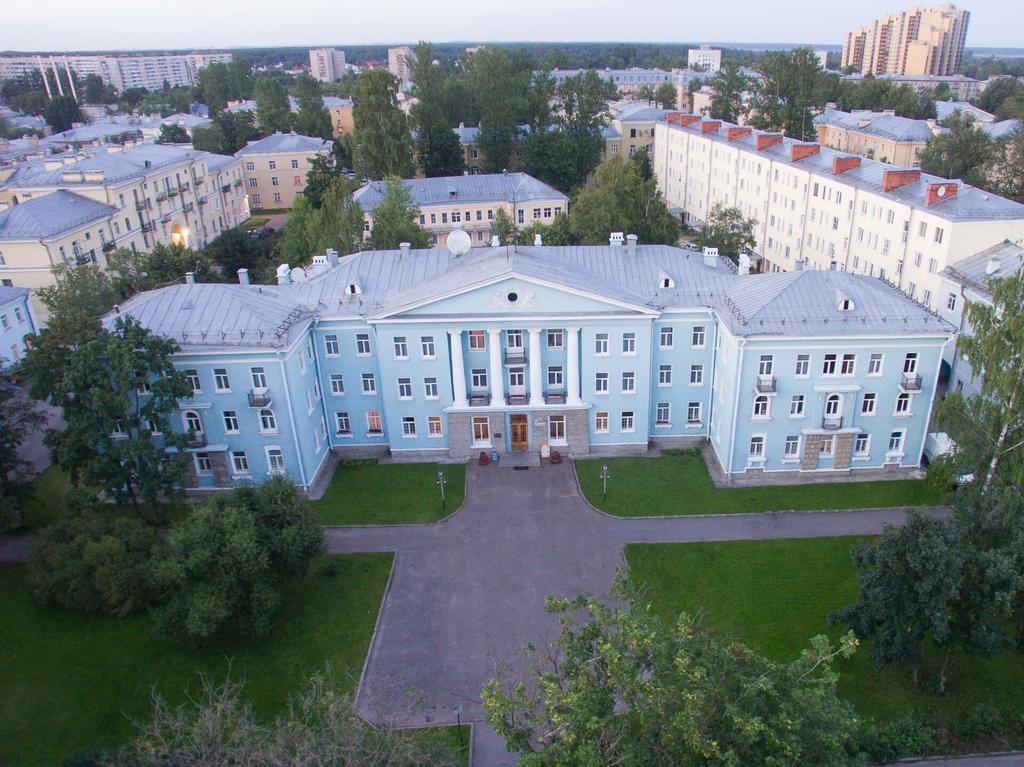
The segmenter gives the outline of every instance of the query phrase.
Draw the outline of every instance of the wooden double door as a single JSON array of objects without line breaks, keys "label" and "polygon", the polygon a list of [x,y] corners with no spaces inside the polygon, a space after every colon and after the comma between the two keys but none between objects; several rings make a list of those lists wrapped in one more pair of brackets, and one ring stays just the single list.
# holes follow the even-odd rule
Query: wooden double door
[{"label": "wooden double door", "polygon": [[514,451],[524,451],[529,449],[529,416],[526,414],[511,414],[510,420],[511,449]]}]

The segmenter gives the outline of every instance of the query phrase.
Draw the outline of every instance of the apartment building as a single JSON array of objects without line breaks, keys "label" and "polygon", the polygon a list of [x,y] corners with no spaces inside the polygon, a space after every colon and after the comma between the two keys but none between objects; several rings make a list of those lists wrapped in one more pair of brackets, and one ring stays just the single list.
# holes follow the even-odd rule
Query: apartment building
[{"label": "apartment building", "polygon": [[39,333],[39,326],[29,301],[30,291],[26,288],[9,287],[5,284],[0,284],[0,370],[6,370],[17,364],[27,350],[26,339]]},{"label": "apartment building", "polygon": [[957,101],[951,100],[947,101],[937,100],[934,103],[936,110],[936,116],[937,120],[942,121],[949,117],[955,112],[959,112],[966,116],[969,116],[976,124],[987,124],[995,122],[995,115],[979,108],[966,101]]},{"label": "apartment building", "polygon": [[[898,85],[907,85],[919,95],[929,95],[939,86],[946,86],[956,99],[967,101],[976,99],[992,80],[981,81],[962,75],[930,76],[905,75],[875,75],[876,79],[890,81]],[[844,75],[842,79],[857,82],[864,78],[864,74],[855,73],[848,75]]]},{"label": "apartment building", "polygon": [[10,168],[0,168],[0,279],[15,287],[38,288],[52,283],[52,267],[64,263],[94,263],[105,266],[105,254],[120,246],[145,251],[157,243],[180,243],[201,248],[225,230],[237,226],[250,216],[243,186],[242,162],[236,158],[162,145],[146,144],[134,147],[92,147],[79,153],[26,160]]},{"label": "apartment building", "polygon": [[642,87],[648,87],[655,90],[660,84],[673,82],[673,72],[660,69],[647,69],[639,68],[617,69],[604,68],[592,70],[584,69],[555,69],[550,72],[551,76],[559,86],[564,80],[590,71],[594,71],[598,77],[614,84],[618,90],[619,94],[624,97],[635,96]]},{"label": "apartment building", "polygon": [[163,90],[165,83],[172,87],[196,85],[198,71],[212,63],[229,63],[234,57],[229,53],[189,53],[181,54],[70,55],[22,56],[0,56],[0,80],[15,78],[28,71],[38,71],[43,75],[47,89],[54,95],[65,95],[62,81],[67,82],[67,71],[73,71],[80,79],[92,74],[102,77],[104,83],[112,86],[120,92],[128,88],[145,88],[152,91]]},{"label": "apartment building", "polygon": [[719,49],[714,49],[707,45],[702,44],[697,48],[690,48],[687,53],[688,57],[688,68],[711,73],[717,73],[721,68],[722,51]]},{"label": "apartment building", "polygon": [[612,117],[604,133],[605,139],[605,156],[619,154],[631,157],[639,151],[645,150],[653,157],[654,141],[654,125],[665,120],[669,110],[658,107],[653,102],[643,101],[626,101],[612,105],[611,113]]},{"label": "apartment building", "polygon": [[792,271],[802,269],[831,269],[881,277],[933,310],[938,307],[940,289],[939,274],[946,266],[1001,241],[1024,238],[1024,206],[954,180],[950,180],[821,147],[817,142],[800,142],[783,136],[676,112],[655,127],[654,169],[667,205],[689,223],[701,226],[716,203],[736,208],[757,221],[755,257],[763,259],[764,271]]},{"label": "apartment building", "polygon": [[845,35],[841,63],[843,68],[852,67],[865,74],[930,75],[952,75],[960,68],[970,16],[968,11],[958,9],[950,3],[928,7],[918,6],[899,13],[886,15]]},{"label": "apartment building", "polygon": [[346,72],[345,52],[334,48],[318,48],[309,50],[310,70],[311,76],[321,82],[336,82],[342,79]]},{"label": "apartment building", "polygon": [[891,110],[876,112],[868,110],[856,110],[849,112],[829,108],[813,119],[818,141],[821,145],[844,152],[859,155],[897,166],[912,167],[919,165],[919,158],[932,137],[946,131],[932,119],[923,120],[900,117]]},{"label": "apartment building", "polygon": [[222,284],[181,284],[137,295],[119,310],[181,346],[172,363],[189,377],[194,395],[181,401],[171,426],[191,436],[189,486],[227,487],[281,473],[307,489],[335,455],[389,454],[400,459],[468,459],[484,452],[516,457],[550,448],[574,455],[647,451],[648,447],[710,444],[726,474],[848,475],[863,469],[904,471],[918,466],[944,347],[953,335],[951,326],[877,279],[839,272],[739,275],[713,253],[641,244],[619,237],[609,246],[477,248],[458,256],[446,248],[319,255],[296,283],[287,264],[280,266],[278,285]]},{"label": "apartment building", "polygon": [[[536,221],[547,224],[559,213],[567,210],[568,196],[526,173],[515,173],[469,174],[461,176],[404,179],[400,182],[409,192],[413,204],[419,208],[419,224],[431,234],[434,244],[443,243],[447,234],[456,229],[462,229],[470,235],[473,245],[482,246],[491,243],[493,221],[499,210],[503,210],[518,227],[522,228]],[[384,183],[373,181],[356,190],[352,197],[363,207],[365,218],[365,232],[368,237],[373,228],[373,211],[384,197]]]},{"label": "apartment building", "polygon": [[323,103],[330,116],[333,136],[338,137],[345,135],[350,135],[354,133],[353,103],[351,99],[329,96],[323,96]]},{"label": "apartment building", "polygon": [[411,47],[407,46],[402,46],[388,49],[388,69],[399,81],[403,91],[411,83],[412,69],[412,65],[414,61],[414,56]]},{"label": "apartment building", "polygon": [[288,133],[278,133],[250,142],[234,155],[242,160],[249,203],[251,210],[282,208],[291,208],[297,195],[305,191],[306,175],[314,157],[330,155],[331,147],[330,142],[317,138]]}]

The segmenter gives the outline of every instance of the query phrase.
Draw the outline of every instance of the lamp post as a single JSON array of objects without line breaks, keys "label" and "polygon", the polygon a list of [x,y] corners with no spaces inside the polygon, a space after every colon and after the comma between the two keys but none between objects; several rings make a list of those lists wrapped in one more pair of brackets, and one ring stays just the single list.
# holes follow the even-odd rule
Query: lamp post
[{"label": "lamp post", "polygon": [[446,479],[445,474],[443,469],[439,468],[437,472],[437,483],[440,489],[442,509],[446,509],[445,489]]},{"label": "lamp post", "polygon": [[460,745],[460,749],[464,749],[464,745],[463,734],[461,728],[461,719],[462,707],[458,705],[455,709],[457,720],[457,728],[459,735]]},{"label": "lamp post", "polygon": [[604,463],[601,468],[602,490],[602,495],[603,501],[607,501],[607,483],[610,476],[608,463]]}]

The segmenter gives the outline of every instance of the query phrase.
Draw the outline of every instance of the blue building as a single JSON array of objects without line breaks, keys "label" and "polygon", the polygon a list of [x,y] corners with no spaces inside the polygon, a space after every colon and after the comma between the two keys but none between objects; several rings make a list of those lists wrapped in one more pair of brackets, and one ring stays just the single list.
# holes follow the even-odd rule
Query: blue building
[{"label": "blue building", "polygon": [[15,365],[23,356],[26,350],[26,338],[38,334],[39,327],[30,305],[30,297],[31,291],[27,288],[18,288],[0,284],[0,369],[7,369]]},{"label": "blue building", "polygon": [[196,394],[182,404],[178,428],[195,432],[192,485],[214,488],[281,472],[308,488],[334,453],[465,460],[484,451],[506,454],[549,447],[574,455],[710,443],[725,472],[837,472],[918,466],[944,347],[954,335],[952,326],[878,279],[828,270],[755,275],[741,274],[715,253],[640,244],[620,236],[610,246],[474,248],[462,256],[443,248],[317,256],[310,270],[279,269],[277,285],[251,285],[242,269],[239,284],[179,284],[135,296],[118,310],[182,347],[174,364],[188,374]]}]

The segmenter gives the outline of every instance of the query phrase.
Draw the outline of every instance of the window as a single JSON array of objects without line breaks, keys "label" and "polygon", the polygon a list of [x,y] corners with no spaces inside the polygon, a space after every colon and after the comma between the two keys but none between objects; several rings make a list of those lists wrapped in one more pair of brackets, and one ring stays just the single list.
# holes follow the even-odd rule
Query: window
[{"label": "window", "polygon": [[656,406],[656,415],[655,422],[657,426],[667,426],[671,425],[671,404],[668,402],[658,402]]},{"label": "window", "polygon": [[565,430],[565,415],[553,415],[549,417],[549,440],[553,443],[563,443],[566,441]]},{"label": "window", "polygon": [[416,429],[415,418],[411,416],[402,416],[402,433],[403,437],[416,437]]},{"label": "window", "polygon": [[276,161],[272,160],[271,159],[268,163],[268,169],[273,170],[277,169],[276,168]]},{"label": "window", "polygon": [[836,370],[837,356],[836,354],[826,354],[823,361],[822,372],[823,375],[835,375]]},{"label": "window", "polygon": [[234,451],[232,454],[232,459],[233,473],[237,475],[246,475],[250,473],[249,465],[245,451]]},{"label": "window", "polygon": [[[190,431],[197,435],[203,434],[203,426],[199,415],[194,411],[184,411],[184,421],[186,430]],[[124,433],[123,429],[119,424],[116,433]]]},{"label": "window", "polygon": [[706,332],[704,326],[695,326],[692,331],[691,346],[695,348],[702,348],[705,346]]},{"label": "window", "polygon": [[749,458],[755,460],[764,459],[764,436],[757,435],[751,437],[749,445]]},{"label": "window", "polygon": [[201,381],[197,369],[187,369],[183,371],[193,393],[202,393]]},{"label": "window", "polygon": [[944,229],[936,227],[934,234],[934,242],[940,244],[943,242]]},{"label": "window", "polygon": [[661,349],[672,349],[674,341],[674,334],[672,326],[663,326],[660,331],[659,345]]},{"label": "window", "polygon": [[267,380],[264,367],[253,367],[250,369],[252,385],[254,389],[267,389]]},{"label": "window", "polygon": [[366,415],[367,423],[367,428],[368,434],[382,434],[383,432],[381,415],[379,411],[368,411]]},{"label": "window", "polygon": [[212,474],[213,467],[209,453],[202,452],[195,454],[195,462],[197,474],[204,475]]},{"label": "window", "polygon": [[769,398],[765,395],[758,395],[754,400],[752,417],[758,419],[767,419],[769,416]]},{"label": "window", "polygon": [[344,380],[342,374],[333,374],[330,376],[331,392],[333,396],[340,396],[345,394]]},{"label": "window", "polygon": [[787,436],[784,445],[784,458],[795,458],[799,456],[800,436]]},{"label": "window", "polygon": [[622,393],[627,394],[635,393],[636,390],[635,385],[635,372],[622,372],[621,381],[621,389]]},{"label": "window", "polygon": [[428,428],[427,436],[434,438],[442,436],[442,424],[440,416],[428,416],[427,420]]},{"label": "window", "polygon": [[633,411],[624,411],[621,413],[620,426],[620,431],[625,432],[631,432],[635,430],[634,423],[634,415]]},{"label": "window", "polygon": [[698,402],[689,402],[687,408],[687,424],[698,424],[701,422],[702,408],[702,403]]},{"label": "window", "polygon": [[690,385],[703,385],[703,377],[704,369],[703,365],[698,364],[694,365],[691,365],[690,372]]},{"label": "window", "polygon": [[223,368],[216,368],[213,370],[215,385],[215,391],[220,392],[230,392],[230,382],[227,369]]},{"label": "window", "polygon": [[658,386],[672,386],[672,365],[659,365],[658,382]]},{"label": "window", "polygon": [[791,399],[790,408],[790,417],[803,417],[804,413],[805,399],[804,395],[793,395]]},{"label": "window", "polygon": [[369,335],[365,333],[358,333],[356,336],[357,356],[370,356],[372,352],[370,342]]},{"label": "window", "polygon": [[413,398],[411,379],[407,378],[398,378],[398,395],[399,399],[409,400]]},{"label": "window", "polygon": [[321,399],[321,392],[319,382],[318,380],[313,380],[313,391],[315,399],[318,401]]},{"label": "window", "polygon": [[833,454],[834,446],[834,440],[832,435],[826,435],[821,438],[819,449],[819,454],[823,456],[830,456]]},{"label": "window", "polygon": [[872,376],[878,376],[882,375],[883,365],[883,354],[879,353],[873,353],[870,355],[867,375]]},{"label": "window", "polygon": [[486,389],[488,384],[487,381],[487,369],[471,369],[471,386],[475,389]]},{"label": "window", "polygon": [[954,311],[956,307],[957,303],[957,298],[956,294],[952,292],[948,294],[946,304],[947,310]]},{"label": "window", "polygon": [[324,338],[325,354],[329,357],[336,357],[340,356],[340,347],[339,340],[337,335],[326,335]]},{"label": "window", "polygon": [[235,434],[240,432],[238,419],[236,411],[228,410],[223,412],[224,433]]},{"label": "window", "polygon": [[888,452],[891,454],[902,454],[903,448],[904,434],[902,430],[896,430],[891,432],[888,445]]},{"label": "window", "polygon": [[280,448],[267,448],[266,451],[268,467],[268,474],[275,475],[284,474],[285,472],[283,453]]},{"label": "window", "polygon": [[361,377],[363,394],[371,395],[376,393],[375,377],[373,373],[363,373]]},{"label": "window", "polygon": [[339,411],[335,413],[336,434],[351,434],[351,427],[350,418],[348,412]]},{"label": "window", "polygon": [[609,337],[607,333],[598,333],[595,337],[595,354],[599,356],[607,356],[609,353]]},{"label": "window", "polygon": [[609,426],[608,411],[597,411],[595,414],[595,432],[600,433],[607,433],[609,430]]},{"label": "window", "polygon": [[550,349],[561,349],[563,346],[563,330],[549,330],[547,333],[547,347]]},{"label": "window", "polygon": [[903,371],[905,373],[912,373],[916,372],[918,353],[911,352],[906,354],[904,362]]},{"label": "window", "polygon": [[408,347],[406,337],[402,336],[396,336],[394,339],[394,355],[396,359],[408,359]]},{"label": "window", "polygon": [[765,376],[773,374],[773,355],[760,355],[759,364],[759,375]]},{"label": "window", "polygon": [[[271,184],[274,188],[275,187],[279,186],[279,181],[278,177],[274,176],[275,177],[271,177]],[[274,194],[277,195],[277,193]]]},{"label": "window", "polygon": [[486,416],[478,417],[473,417],[472,423],[473,431],[473,441],[476,446],[490,445],[489,420]]},{"label": "window", "polygon": [[300,372],[304,374],[306,371],[306,359],[304,354],[302,350],[300,350],[298,355],[298,359],[300,370]]},{"label": "window", "polygon": [[626,355],[634,355],[636,352],[636,342],[635,333],[624,333],[622,337],[622,353]]},{"label": "window", "polygon": [[595,374],[595,392],[599,394],[607,394],[609,390],[609,374],[606,372],[599,372]]},{"label": "window", "polygon": [[867,456],[870,448],[870,435],[862,433],[856,435],[854,445],[853,454],[856,456]]},{"label": "window", "polygon": [[276,417],[271,409],[261,409],[259,415],[260,429],[261,433],[277,433],[277,426]]},{"label": "window", "polygon": [[810,355],[806,354],[801,354],[797,356],[795,371],[795,377],[809,377],[809,365]]},{"label": "window", "polygon": [[548,386],[551,388],[559,388],[563,387],[563,366],[549,366],[547,369],[547,376]]},{"label": "window", "polygon": [[840,396],[836,394],[832,394],[826,398],[825,407],[825,414],[828,416],[835,416],[839,415],[841,408],[841,400]]},{"label": "window", "polygon": [[436,357],[435,343],[433,336],[421,336],[421,354],[424,359],[432,359]]},{"label": "window", "polygon": [[486,349],[485,332],[481,330],[469,331],[469,351],[482,351]]},{"label": "window", "polygon": [[896,402],[895,413],[897,415],[910,415],[911,394],[905,392],[899,394]]},{"label": "window", "polygon": [[856,362],[856,354],[843,354],[841,362],[840,371],[841,375],[851,376],[854,375]]},{"label": "window", "polygon": [[877,400],[877,395],[874,393],[865,393],[862,400],[861,407],[861,411],[862,415],[874,415],[876,411],[875,409]]},{"label": "window", "polygon": [[245,165],[245,170],[250,172],[255,171],[255,164],[252,162],[246,162]]}]

